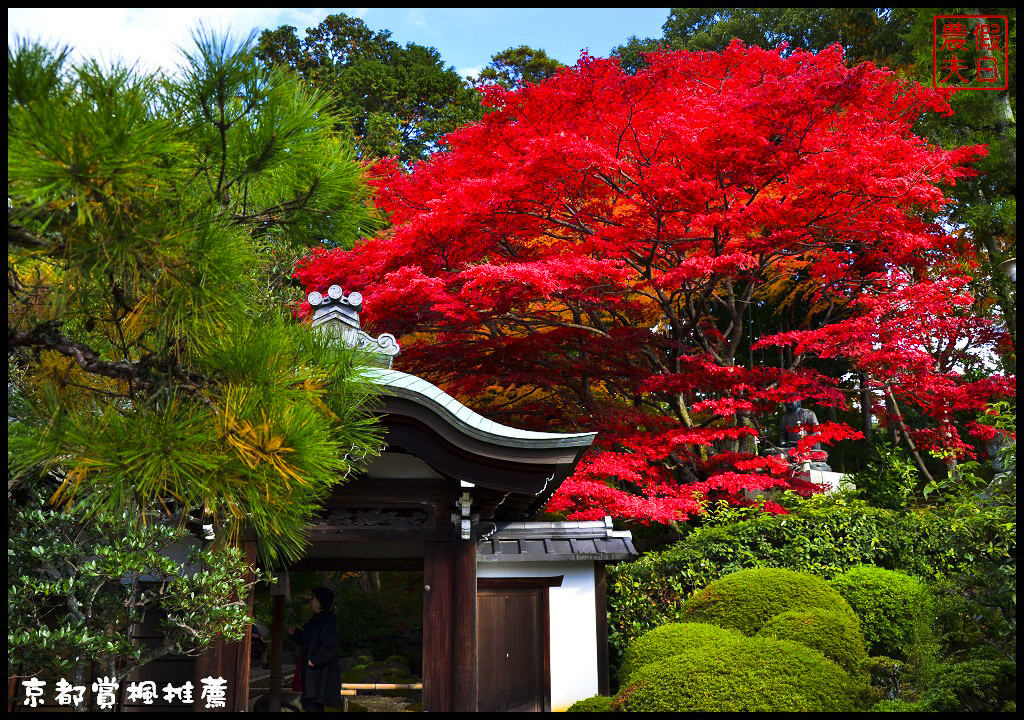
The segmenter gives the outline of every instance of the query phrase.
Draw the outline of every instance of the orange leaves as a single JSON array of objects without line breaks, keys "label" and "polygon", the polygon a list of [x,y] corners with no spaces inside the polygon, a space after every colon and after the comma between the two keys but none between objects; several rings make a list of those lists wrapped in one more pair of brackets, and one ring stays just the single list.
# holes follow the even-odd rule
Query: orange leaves
[{"label": "orange leaves", "polygon": [[225,393],[225,403],[217,417],[220,424],[220,431],[224,440],[234,451],[237,458],[249,469],[255,469],[262,464],[267,464],[284,478],[286,488],[290,489],[289,478],[302,485],[307,483],[299,471],[286,460],[285,455],[294,452],[293,448],[284,446],[282,437],[276,434],[275,429],[261,410],[261,421],[257,425],[238,414],[238,410],[247,403],[244,390],[228,387]]}]

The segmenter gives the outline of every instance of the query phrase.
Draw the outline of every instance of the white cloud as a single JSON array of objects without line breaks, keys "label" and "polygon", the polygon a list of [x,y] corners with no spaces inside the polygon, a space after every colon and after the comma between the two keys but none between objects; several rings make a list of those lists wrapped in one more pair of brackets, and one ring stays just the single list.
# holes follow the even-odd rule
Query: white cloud
[{"label": "white cloud", "polygon": [[408,11],[405,16],[405,22],[415,27],[429,28],[428,24],[421,10],[414,8]]},{"label": "white cloud", "polygon": [[469,77],[476,78],[480,73],[482,69],[481,67],[468,67],[462,68],[456,70],[460,77],[464,78]]},{"label": "white cloud", "polygon": [[42,41],[48,44],[68,44],[74,49],[76,58],[95,58],[105,62],[120,60],[130,64],[137,62],[144,70],[171,69],[182,63],[179,47],[192,48],[191,33],[202,24],[208,29],[220,33],[229,30],[234,38],[243,38],[251,32],[286,24],[295,25],[301,36],[306,27],[318,24],[326,13],[321,10],[291,11],[273,8],[134,8],[100,9],[64,8],[60,9],[8,9],[8,44],[16,37]]}]

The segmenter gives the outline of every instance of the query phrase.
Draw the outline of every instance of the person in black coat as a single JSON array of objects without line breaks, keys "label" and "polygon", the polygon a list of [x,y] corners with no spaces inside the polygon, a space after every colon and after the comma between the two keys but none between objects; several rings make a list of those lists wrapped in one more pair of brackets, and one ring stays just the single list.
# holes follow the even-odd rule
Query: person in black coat
[{"label": "person in black coat", "polygon": [[327,588],[313,588],[310,602],[314,615],[301,629],[289,628],[289,638],[301,647],[296,670],[302,705],[305,711],[323,711],[325,705],[338,706],[342,704],[337,620],[330,608],[333,603],[333,593]]}]

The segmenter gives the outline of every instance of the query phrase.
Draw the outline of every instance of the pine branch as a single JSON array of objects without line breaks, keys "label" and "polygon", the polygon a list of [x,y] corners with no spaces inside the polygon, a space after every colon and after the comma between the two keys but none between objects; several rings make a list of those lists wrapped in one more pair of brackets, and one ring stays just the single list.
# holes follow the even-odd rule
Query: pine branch
[{"label": "pine branch", "polygon": [[[66,337],[59,329],[59,324],[44,323],[29,331],[21,331],[8,327],[8,351],[21,347],[41,348],[54,351],[74,360],[82,370],[92,374],[128,382],[147,391],[167,388],[166,380],[153,380],[153,371],[156,367],[155,356],[148,355],[138,362],[103,360],[97,351],[85,344]],[[177,387],[188,392],[198,392],[208,379],[203,375],[188,371],[179,366],[172,366],[170,376],[182,382]]]}]

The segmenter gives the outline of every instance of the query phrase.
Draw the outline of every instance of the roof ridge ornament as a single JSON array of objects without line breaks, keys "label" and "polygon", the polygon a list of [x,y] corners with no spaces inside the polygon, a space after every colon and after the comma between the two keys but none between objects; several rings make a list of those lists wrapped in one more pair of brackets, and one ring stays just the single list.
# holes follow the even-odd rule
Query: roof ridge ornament
[{"label": "roof ridge ornament", "polygon": [[384,333],[375,338],[360,329],[359,312],[362,308],[363,297],[360,292],[350,292],[346,297],[341,286],[332,284],[325,295],[317,291],[310,292],[306,298],[313,309],[313,328],[326,334],[336,342],[367,353],[367,362],[371,365],[390,369],[394,357],[401,351],[396,339],[392,334]]}]

